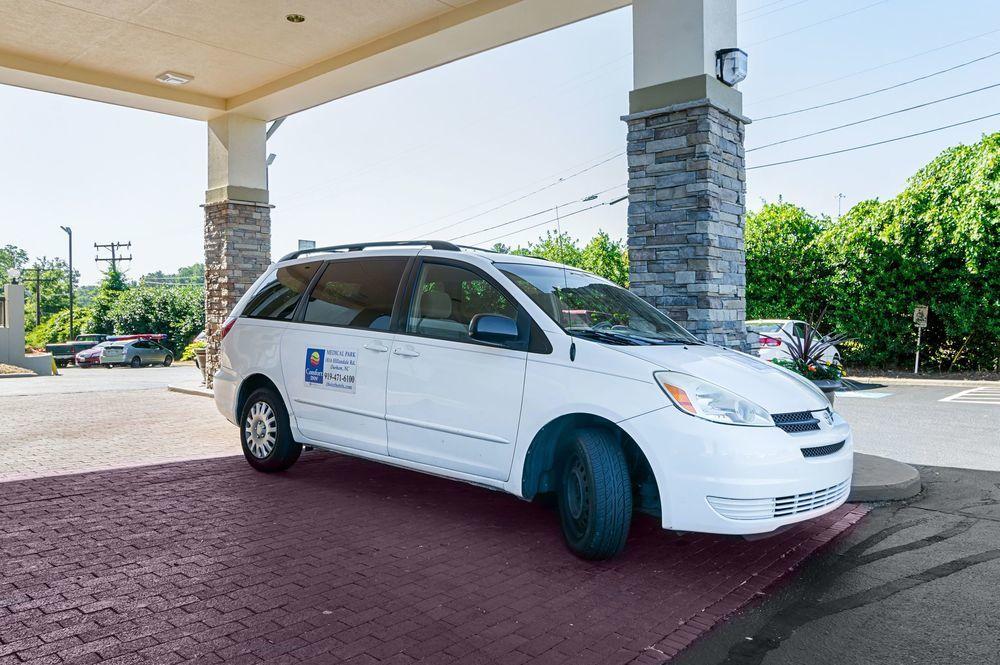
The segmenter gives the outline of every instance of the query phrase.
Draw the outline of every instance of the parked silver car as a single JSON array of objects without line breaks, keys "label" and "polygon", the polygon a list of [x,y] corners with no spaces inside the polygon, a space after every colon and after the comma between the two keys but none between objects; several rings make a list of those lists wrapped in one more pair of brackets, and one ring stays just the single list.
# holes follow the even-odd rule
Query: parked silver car
[{"label": "parked silver car", "polygon": [[173,361],[173,355],[170,350],[156,342],[151,340],[135,339],[137,340],[124,340],[107,345],[102,349],[100,363],[105,366],[126,365],[133,367],[139,367],[144,365],[161,364],[168,367]]}]

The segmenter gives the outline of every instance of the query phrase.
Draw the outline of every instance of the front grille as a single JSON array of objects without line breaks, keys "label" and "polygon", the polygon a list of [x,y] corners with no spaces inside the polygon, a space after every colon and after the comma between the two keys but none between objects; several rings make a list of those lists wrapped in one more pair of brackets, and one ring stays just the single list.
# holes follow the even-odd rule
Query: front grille
[{"label": "front grille", "polygon": [[717,513],[726,518],[737,520],[756,520],[778,518],[808,512],[837,503],[845,499],[850,489],[849,479],[836,485],[811,492],[777,498],[739,499],[716,497],[707,497],[708,502]]},{"label": "front grille", "polygon": [[846,497],[850,489],[850,483],[848,479],[833,486],[812,492],[777,498],[775,502],[774,516],[779,517],[807,512],[833,504]]},{"label": "front grille", "polygon": [[815,447],[802,448],[801,450],[803,457],[810,458],[819,457],[833,454],[842,449],[846,442],[845,440],[837,443]]},{"label": "front grille", "polygon": [[807,411],[798,412],[771,414],[774,422],[777,427],[788,433],[793,433],[820,430],[819,420],[814,417],[811,412]]}]

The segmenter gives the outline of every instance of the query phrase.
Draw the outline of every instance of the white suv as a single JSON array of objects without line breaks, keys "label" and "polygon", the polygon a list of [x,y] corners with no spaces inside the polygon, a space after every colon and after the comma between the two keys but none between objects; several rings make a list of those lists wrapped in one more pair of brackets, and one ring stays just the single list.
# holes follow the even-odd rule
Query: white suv
[{"label": "white suv", "polygon": [[239,428],[245,458],[258,471],[284,471],[296,461],[304,444],[507,491],[529,501],[544,493],[557,494],[562,530],[570,550],[586,559],[607,559],[623,549],[634,510],[658,516],[666,529],[731,534],[758,534],[829,512],[844,502],[851,486],[853,448],[850,428],[808,380],[742,353],[702,343],[642,299],[600,277],[548,261],[465,248],[438,241],[350,245],[295,252],[270,267],[246,293],[222,328],[221,367],[214,378],[216,406]]}]

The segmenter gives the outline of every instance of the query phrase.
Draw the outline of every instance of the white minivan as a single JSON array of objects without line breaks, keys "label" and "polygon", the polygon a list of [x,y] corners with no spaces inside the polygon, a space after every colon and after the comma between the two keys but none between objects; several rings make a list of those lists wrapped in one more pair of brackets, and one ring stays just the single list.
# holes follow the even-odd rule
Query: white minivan
[{"label": "white minivan", "polygon": [[216,406],[239,429],[243,451],[252,468],[268,472],[288,469],[307,445],[502,490],[529,500],[548,493],[557,496],[562,532],[571,551],[587,559],[611,558],[623,548],[634,510],[657,516],[665,529],[730,534],[761,534],[832,511],[846,500],[851,485],[853,453],[851,429],[810,382],[779,367],[738,352],[706,344],[628,290],[589,273],[544,260],[459,247],[439,240],[338,246],[294,252],[270,267],[243,296],[222,328],[220,368],[214,377]]}]

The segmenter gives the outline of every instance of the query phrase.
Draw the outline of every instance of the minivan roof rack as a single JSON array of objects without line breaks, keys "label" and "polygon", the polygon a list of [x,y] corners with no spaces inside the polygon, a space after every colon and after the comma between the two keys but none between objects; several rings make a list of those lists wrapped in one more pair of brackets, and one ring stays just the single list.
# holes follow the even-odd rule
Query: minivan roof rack
[{"label": "minivan roof rack", "polygon": [[436,250],[460,251],[460,247],[447,241],[431,240],[405,240],[401,241],[382,241],[357,243],[320,247],[298,250],[285,255],[279,261],[285,261],[294,259],[305,255],[318,253],[347,252],[361,251],[367,248],[378,247],[417,246],[428,246]]}]

